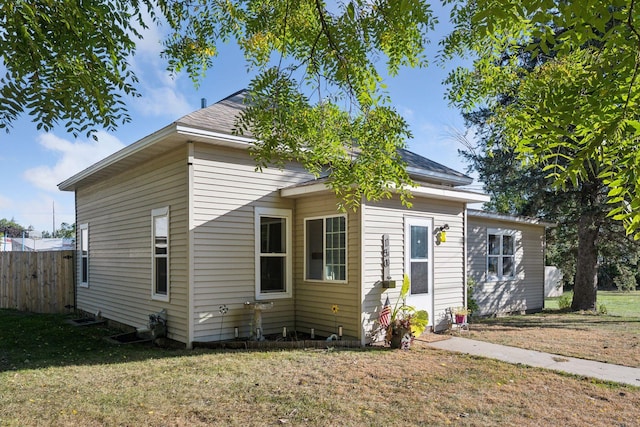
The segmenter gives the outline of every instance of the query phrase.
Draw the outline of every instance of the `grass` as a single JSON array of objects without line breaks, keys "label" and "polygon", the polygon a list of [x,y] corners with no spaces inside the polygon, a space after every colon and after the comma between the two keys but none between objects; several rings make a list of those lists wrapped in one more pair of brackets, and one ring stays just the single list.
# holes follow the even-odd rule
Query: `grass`
[{"label": "grass", "polygon": [[[606,307],[607,314],[616,316],[633,317],[640,317],[640,291],[627,292],[611,291],[598,291],[597,296],[597,304]],[[545,308],[554,309],[559,309],[558,302],[561,297],[555,297],[545,299]],[[563,293],[563,297],[571,299],[573,295],[572,291]]]},{"label": "grass", "polygon": [[476,320],[471,329],[470,338],[563,355],[635,367],[640,368],[640,292],[614,292],[598,291],[598,303],[606,306],[607,315],[596,315],[589,313],[566,313],[557,309],[559,297],[545,300],[545,311],[534,315],[501,317]]},{"label": "grass", "polygon": [[115,346],[107,343],[101,338],[114,332],[102,327],[76,328],[63,322],[64,316],[32,315],[0,310],[0,361],[0,426],[194,425],[222,425],[263,426],[267,425],[354,426],[366,425],[483,426],[517,425],[524,426],[554,425],[633,426],[640,417],[640,389],[570,376],[533,368],[434,350],[419,342],[409,351],[379,349],[357,350],[304,350],[263,352],[159,349],[144,345]]}]

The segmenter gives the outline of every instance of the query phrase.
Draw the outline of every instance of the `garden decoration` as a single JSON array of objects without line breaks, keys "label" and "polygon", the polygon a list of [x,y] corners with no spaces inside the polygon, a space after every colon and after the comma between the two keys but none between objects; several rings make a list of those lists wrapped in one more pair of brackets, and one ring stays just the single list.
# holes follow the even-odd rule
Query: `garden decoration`
[{"label": "garden decoration", "polygon": [[385,331],[385,342],[393,348],[409,349],[415,337],[420,336],[425,330],[428,324],[428,313],[424,310],[419,310],[412,306],[406,305],[406,297],[410,288],[410,281],[407,275],[404,275],[402,288],[393,310],[391,310],[388,297],[380,313],[379,318],[380,328]]}]

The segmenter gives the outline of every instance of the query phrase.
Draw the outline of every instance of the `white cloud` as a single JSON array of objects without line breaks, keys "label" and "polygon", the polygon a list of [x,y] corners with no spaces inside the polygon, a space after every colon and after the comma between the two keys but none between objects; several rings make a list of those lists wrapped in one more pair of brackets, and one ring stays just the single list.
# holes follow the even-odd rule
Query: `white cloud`
[{"label": "white cloud", "polygon": [[135,25],[137,30],[142,36],[140,39],[136,39],[136,54],[148,57],[155,57],[159,58],[162,50],[163,49],[162,42],[165,36],[162,30],[162,27],[152,21],[151,17],[147,15],[145,19],[148,26],[147,28],[142,28],[137,24]]},{"label": "white cloud", "polygon": [[58,192],[57,184],[105,157],[117,151],[125,146],[119,139],[105,132],[100,131],[96,133],[98,141],[78,141],[72,142],[58,137],[51,133],[38,136],[38,143],[48,150],[53,152],[57,159],[53,165],[42,165],[26,170],[23,174],[24,179],[38,188],[52,192]]},{"label": "white cloud", "polygon": [[131,99],[130,107],[145,117],[165,117],[170,120],[174,120],[194,110],[197,107],[189,105],[184,96],[176,86],[181,76],[175,76],[167,71],[167,62],[160,56],[163,48],[162,42],[166,34],[166,23],[161,22],[161,26],[155,23],[147,15],[148,28],[144,29],[136,26],[143,38],[136,40],[136,54],[129,58],[129,62],[139,81],[137,88],[142,97]]},{"label": "white cloud", "polygon": [[413,109],[401,105],[397,107],[398,112],[405,120],[410,121],[414,120],[415,116],[415,113]]},{"label": "white cloud", "polygon": [[190,105],[182,94],[177,91],[174,85],[167,85],[156,87],[151,87],[146,83],[141,89],[142,96],[132,101],[132,103],[141,114],[145,116],[156,117],[166,117],[171,120],[175,120],[193,111],[196,107]]}]

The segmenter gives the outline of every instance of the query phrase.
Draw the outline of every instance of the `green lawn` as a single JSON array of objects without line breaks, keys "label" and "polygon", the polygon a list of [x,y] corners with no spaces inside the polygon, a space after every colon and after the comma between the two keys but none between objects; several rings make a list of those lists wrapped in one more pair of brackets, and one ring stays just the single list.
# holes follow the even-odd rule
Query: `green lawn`
[{"label": "green lawn", "polygon": [[[614,316],[633,317],[640,317],[640,291],[629,292],[607,291],[598,291],[597,296],[597,301],[599,308],[602,304],[606,309],[607,314]],[[558,302],[561,297],[545,298],[545,308],[550,309],[558,309]],[[573,294],[569,291],[564,293],[562,297],[568,297],[570,302]]]}]

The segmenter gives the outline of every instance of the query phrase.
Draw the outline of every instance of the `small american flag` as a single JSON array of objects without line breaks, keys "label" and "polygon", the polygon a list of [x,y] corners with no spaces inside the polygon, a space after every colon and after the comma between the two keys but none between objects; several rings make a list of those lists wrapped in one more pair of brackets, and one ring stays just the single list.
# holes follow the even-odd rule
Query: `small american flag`
[{"label": "small american flag", "polygon": [[391,318],[391,311],[390,304],[388,296],[387,297],[385,303],[379,315],[379,321],[380,325],[384,328],[386,328],[389,326]]}]

